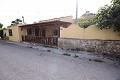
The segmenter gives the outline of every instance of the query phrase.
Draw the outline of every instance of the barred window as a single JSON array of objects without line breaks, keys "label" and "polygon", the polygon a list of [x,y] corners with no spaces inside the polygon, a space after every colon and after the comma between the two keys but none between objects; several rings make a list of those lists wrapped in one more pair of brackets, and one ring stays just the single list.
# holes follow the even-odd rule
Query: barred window
[{"label": "barred window", "polygon": [[13,36],[12,31],[12,29],[9,29],[9,36]]}]

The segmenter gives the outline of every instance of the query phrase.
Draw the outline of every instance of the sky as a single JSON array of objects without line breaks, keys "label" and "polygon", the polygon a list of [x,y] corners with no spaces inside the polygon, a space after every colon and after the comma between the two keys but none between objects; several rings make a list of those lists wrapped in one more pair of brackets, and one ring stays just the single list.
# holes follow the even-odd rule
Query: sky
[{"label": "sky", "polygon": [[[73,16],[73,18],[75,18],[76,12],[76,0],[0,0],[0,24],[1,22],[4,26],[5,27],[10,25],[11,23],[11,21],[15,20],[17,18],[22,19],[22,16],[24,16],[25,22],[29,24],[34,23],[32,22],[37,22],[41,20],[44,20],[49,19],[62,17],[67,16]],[[87,11],[90,11],[92,13],[96,13],[100,7],[106,5],[106,4],[110,4],[111,0],[78,0],[78,17],[79,17]]]}]

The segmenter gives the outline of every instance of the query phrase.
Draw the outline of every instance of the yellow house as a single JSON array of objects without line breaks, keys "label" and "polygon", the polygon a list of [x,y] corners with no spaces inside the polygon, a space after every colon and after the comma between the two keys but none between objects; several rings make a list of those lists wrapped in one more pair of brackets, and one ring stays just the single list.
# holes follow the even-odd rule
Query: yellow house
[{"label": "yellow house", "polygon": [[3,30],[3,35],[6,40],[6,38],[12,41],[20,42],[21,40],[21,36],[22,32],[19,30],[21,30],[19,26],[23,24],[17,24],[19,25],[14,25],[10,26],[7,28]]},{"label": "yellow house", "polygon": [[[33,42],[43,44],[53,45],[57,45],[58,41],[58,39],[60,36],[60,27],[67,28],[71,23],[72,25],[72,16],[66,16],[68,17],[63,17],[57,18],[46,20],[39,21],[38,23],[30,24],[24,24],[26,25],[21,24],[17,25],[13,25],[9,27],[5,30],[4,30],[4,35],[7,36],[9,37],[9,40],[18,42],[23,41]],[[5,34],[9,34],[7,35],[5,35]]]},{"label": "yellow house", "polygon": [[73,17],[71,16],[66,16],[68,17],[63,17],[46,20],[39,21],[38,23],[30,24],[24,24],[14,25],[3,30],[4,36],[8,39],[12,41],[20,42],[21,41],[37,43],[51,45],[57,46],[61,48],[68,49],[76,49],[88,51],[92,51],[106,53],[120,53],[120,35],[119,37],[120,33],[118,32],[113,32],[115,31],[111,28],[112,29],[100,29],[94,25],[92,25],[86,28],[82,28],[77,25],[76,26],[73,22]]},{"label": "yellow house", "polygon": [[73,22],[73,17],[71,16],[66,16],[68,17],[63,17],[57,18],[46,20],[39,21],[38,23],[30,24],[24,24],[24,25],[22,24],[14,25],[10,27],[9,27],[3,31],[4,35],[5,36],[9,38],[9,40],[18,42],[23,41],[33,42],[43,44],[53,45],[57,45],[59,40],[58,39],[66,38],[79,39],[91,39],[96,40],[94,39],[103,40],[120,40],[120,36],[117,36],[120,34],[117,32],[113,32],[113,29],[104,29],[102,30],[98,28],[94,25],[90,26],[87,28],[82,28],[77,25],[76,26]]},{"label": "yellow house", "polygon": [[106,53],[110,54],[112,53],[116,53],[115,55],[119,53],[120,53],[120,36],[117,35],[120,35],[120,32],[114,32],[112,28],[110,29],[102,29],[102,30],[97,27],[98,26],[92,25],[86,28],[82,28],[77,25],[73,23],[73,17],[71,16],[66,16],[68,17],[63,17],[46,20],[40,21],[38,23],[30,24],[24,24],[14,25],[3,30],[3,33],[5,37],[9,38],[9,40],[19,42],[21,41],[30,42],[44,44],[57,46],[64,49],[73,49],[89,51],[93,51],[102,53]]}]

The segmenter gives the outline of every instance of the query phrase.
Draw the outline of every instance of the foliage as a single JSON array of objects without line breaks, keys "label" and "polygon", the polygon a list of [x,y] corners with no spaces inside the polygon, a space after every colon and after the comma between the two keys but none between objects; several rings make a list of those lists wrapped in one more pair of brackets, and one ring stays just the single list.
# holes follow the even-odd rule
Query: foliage
[{"label": "foliage", "polygon": [[2,26],[4,25],[0,23],[0,28],[4,27]]},{"label": "foliage", "polygon": [[7,28],[13,27],[11,26],[7,26]]},{"label": "foliage", "polygon": [[0,36],[2,39],[3,35],[3,27],[2,29],[3,25],[3,24],[0,23]]},{"label": "foliage", "polygon": [[2,39],[3,35],[3,30],[0,30],[0,36]]},{"label": "foliage", "polygon": [[11,25],[20,24],[22,23],[22,20],[18,19],[16,19],[16,20],[11,22]]},{"label": "foliage", "polygon": [[102,7],[99,9],[97,14],[94,19],[95,19],[95,22],[98,27],[102,29],[103,28],[112,28],[110,27],[114,28],[114,31],[118,31],[119,33],[120,29],[120,0],[112,0],[110,5],[106,5],[103,7]]},{"label": "foliage", "polygon": [[0,30],[3,30],[3,28],[0,28]]},{"label": "foliage", "polygon": [[93,19],[93,17],[91,18],[86,19],[80,18],[79,19],[78,25],[81,27],[86,28],[91,25],[94,24]]}]

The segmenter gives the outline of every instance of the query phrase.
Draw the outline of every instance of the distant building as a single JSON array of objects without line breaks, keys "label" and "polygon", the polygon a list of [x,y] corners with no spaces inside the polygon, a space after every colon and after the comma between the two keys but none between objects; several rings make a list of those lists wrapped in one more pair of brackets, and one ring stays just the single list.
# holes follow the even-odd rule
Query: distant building
[{"label": "distant building", "polygon": [[83,14],[80,18],[87,19],[94,17],[96,15],[94,13],[90,13],[90,11],[85,11],[87,12]]},{"label": "distant building", "polygon": [[[81,17],[80,15],[79,19],[83,19],[84,20],[89,19],[95,16],[97,14],[91,13],[89,12],[91,11],[86,11],[86,13],[84,13]],[[74,19],[73,19],[74,24],[77,24],[75,23],[80,20]]]}]

